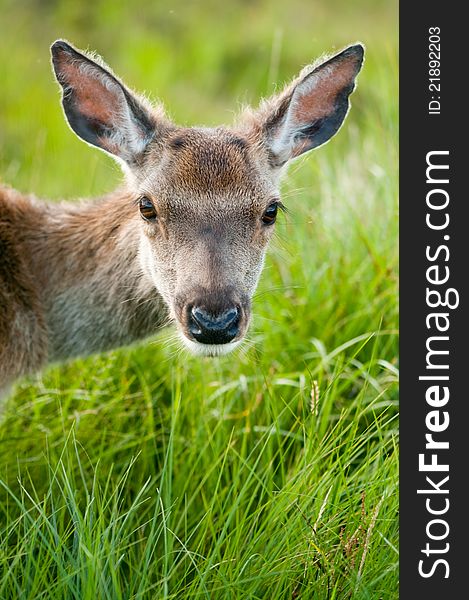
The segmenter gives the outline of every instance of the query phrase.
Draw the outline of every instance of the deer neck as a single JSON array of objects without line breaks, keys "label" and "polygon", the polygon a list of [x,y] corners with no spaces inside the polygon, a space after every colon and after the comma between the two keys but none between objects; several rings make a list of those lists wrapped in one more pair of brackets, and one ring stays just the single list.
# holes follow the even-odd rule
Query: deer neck
[{"label": "deer neck", "polygon": [[154,333],[168,317],[163,301],[150,280],[142,271],[139,258],[139,218],[131,196],[122,191],[118,191],[100,200],[81,204],[49,204],[34,234],[29,237],[29,253],[38,285],[49,336],[49,360],[60,360],[80,355],[85,355],[125,345]]}]

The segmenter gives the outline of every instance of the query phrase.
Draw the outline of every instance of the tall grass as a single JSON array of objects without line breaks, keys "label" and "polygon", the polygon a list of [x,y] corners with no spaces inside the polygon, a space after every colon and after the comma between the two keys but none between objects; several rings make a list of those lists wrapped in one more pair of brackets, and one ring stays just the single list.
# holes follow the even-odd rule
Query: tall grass
[{"label": "tall grass", "polygon": [[247,342],[238,354],[214,360],[189,357],[173,346],[167,331],[136,347],[53,367],[17,385],[0,422],[0,599],[300,598],[377,600],[397,598],[397,215],[397,119],[395,5],[382,2],[274,3],[131,3],[80,3],[0,2],[2,21],[8,24],[0,36],[0,178],[17,188],[53,198],[99,194],[116,184],[120,175],[108,159],[75,140],[64,124],[48,63],[47,46],[58,36],[101,51],[119,74],[138,89],[155,90],[166,101],[174,117],[185,123],[230,121],[238,102],[257,101],[319,54],[359,39],[367,44],[367,59],[347,122],[331,143],[294,163],[282,187],[288,214],[281,218],[254,304],[254,323]]}]

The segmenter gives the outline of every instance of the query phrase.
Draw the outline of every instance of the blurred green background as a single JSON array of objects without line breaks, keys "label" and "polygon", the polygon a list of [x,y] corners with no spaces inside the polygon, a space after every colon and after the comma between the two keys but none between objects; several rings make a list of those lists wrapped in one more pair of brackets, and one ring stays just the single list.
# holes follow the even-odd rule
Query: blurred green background
[{"label": "blurred green background", "polygon": [[169,113],[180,125],[230,123],[243,104],[256,103],[294,77],[305,64],[359,40],[367,46],[366,59],[345,125],[329,144],[295,161],[281,187],[288,214],[281,215],[253,306],[254,324],[240,353],[214,361],[179,354],[165,332],[137,346],[53,367],[18,384],[0,416],[0,598],[74,598],[78,599],[235,598],[394,599],[398,597],[398,494],[397,415],[398,393],[397,296],[398,46],[397,1],[371,0],[210,1],[134,2],[52,0],[0,1],[0,182],[51,199],[86,197],[110,191],[122,178],[113,160],[77,139],[65,123],[50,65],[49,45],[61,37],[79,47],[97,51],[129,86],[163,102]]}]

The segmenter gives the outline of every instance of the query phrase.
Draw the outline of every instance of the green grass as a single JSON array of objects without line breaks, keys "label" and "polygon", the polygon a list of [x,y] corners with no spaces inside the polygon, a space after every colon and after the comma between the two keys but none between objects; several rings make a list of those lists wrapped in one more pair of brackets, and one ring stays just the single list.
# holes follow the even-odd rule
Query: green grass
[{"label": "green grass", "polygon": [[48,46],[57,36],[99,50],[128,84],[163,97],[174,117],[183,123],[229,123],[240,102],[256,102],[318,55],[359,39],[367,44],[367,58],[347,123],[331,143],[294,163],[283,185],[283,199],[289,210],[281,219],[254,302],[255,320],[246,345],[238,354],[215,360],[193,358],[167,345],[167,331],[138,346],[52,368],[17,385],[0,421],[0,599],[120,599],[189,598],[394,599],[398,597],[397,316],[397,90],[396,7],[390,2],[268,2],[144,3],[91,2],[17,3],[0,0],[2,22],[8,24],[0,37],[0,179],[19,189],[52,198],[88,196],[112,189],[120,175],[109,159],[74,139],[63,120],[48,61]]}]

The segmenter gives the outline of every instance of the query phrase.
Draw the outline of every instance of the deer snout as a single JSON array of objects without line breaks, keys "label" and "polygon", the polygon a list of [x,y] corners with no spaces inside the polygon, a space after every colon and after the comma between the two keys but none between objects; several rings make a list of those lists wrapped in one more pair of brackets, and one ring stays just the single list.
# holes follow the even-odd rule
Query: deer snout
[{"label": "deer snout", "polygon": [[191,335],[197,342],[205,344],[226,344],[230,342],[239,334],[240,328],[240,316],[241,312],[239,306],[234,306],[227,308],[220,312],[215,312],[209,311],[200,306],[195,305],[189,308],[188,315],[188,330]]}]

